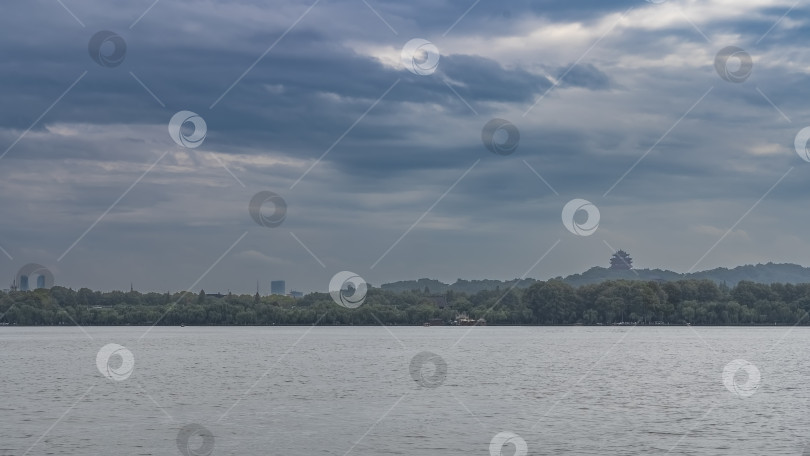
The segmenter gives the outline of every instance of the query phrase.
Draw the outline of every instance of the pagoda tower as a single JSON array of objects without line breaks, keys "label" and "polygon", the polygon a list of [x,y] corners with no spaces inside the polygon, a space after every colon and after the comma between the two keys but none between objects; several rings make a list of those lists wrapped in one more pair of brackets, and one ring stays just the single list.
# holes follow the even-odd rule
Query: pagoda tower
[{"label": "pagoda tower", "polygon": [[610,259],[610,269],[619,270],[628,270],[632,269],[632,259],[626,251],[619,250],[615,253],[614,253]]}]

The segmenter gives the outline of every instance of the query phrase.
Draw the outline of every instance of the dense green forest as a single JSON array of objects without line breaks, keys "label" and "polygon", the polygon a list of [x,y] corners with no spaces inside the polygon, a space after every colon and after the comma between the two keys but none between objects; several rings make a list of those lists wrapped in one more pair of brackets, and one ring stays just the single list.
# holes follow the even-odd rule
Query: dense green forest
[{"label": "dense green forest", "polygon": [[0,293],[0,325],[153,325],[246,325],[374,325],[382,323],[393,325],[419,325],[430,319],[453,321],[461,313],[473,319],[483,318],[491,325],[525,325],[612,324],[621,322],[711,325],[789,325],[810,323],[805,317],[810,310],[810,284],[761,284],[743,281],[733,288],[707,280],[686,280],[671,282],[615,280],[575,288],[559,279],[536,283],[525,289],[491,290],[470,294],[449,291],[436,295],[428,289],[395,292],[371,288],[363,305],[355,309],[340,307],[325,293],[313,293],[298,299],[282,296],[236,295],[215,296],[187,293],[100,292],[83,289],[76,291],[61,287],[31,291]]}]

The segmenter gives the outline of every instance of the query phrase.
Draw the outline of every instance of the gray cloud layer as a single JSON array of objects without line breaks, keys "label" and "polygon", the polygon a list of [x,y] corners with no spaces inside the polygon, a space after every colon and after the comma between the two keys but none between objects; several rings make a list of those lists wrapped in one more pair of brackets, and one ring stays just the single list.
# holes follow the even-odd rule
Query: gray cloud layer
[{"label": "gray cloud layer", "polygon": [[[0,120],[0,162],[1,245],[13,259],[0,255],[0,272],[10,279],[23,263],[38,262],[53,270],[59,285],[105,289],[135,287],[146,290],[179,290],[192,285],[242,234],[247,233],[195,288],[252,292],[258,279],[267,293],[270,279],[286,279],[293,289],[324,290],[334,272],[351,269],[373,283],[427,276],[447,280],[458,278],[554,277],[605,264],[612,247],[630,250],[639,266],[685,270],[763,261],[807,262],[806,217],[802,210],[810,168],[792,149],[796,133],[810,122],[804,103],[808,90],[807,7],[790,2],[749,0],[733,7],[719,1],[617,2],[547,1],[476,4],[465,2],[317,2],[278,2],[271,8],[261,2],[182,1],[158,3],[135,23],[152,1],[110,5],[89,1],[63,1],[70,12],[51,2],[13,0],[5,7]],[[167,135],[168,120],[179,110],[195,111],[205,119],[209,131],[201,148],[183,150]],[[560,217],[563,205],[577,197],[598,205],[602,222],[593,237],[577,237],[564,229]],[[277,192],[288,202],[287,220],[274,230],[257,226],[246,211],[250,198],[262,189]],[[414,75],[399,64],[401,46],[416,37],[433,41],[442,55],[435,73]],[[741,46],[753,57],[753,73],[741,84],[727,83],[714,71],[714,54],[727,45]],[[510,120],[521,132],[517,152],[502,157],[491,153],[481,144],[481,128],[494,117]],[[126,41],[127,53],[122,65],[107,69],[90,59],[87,42],[99,30],[112,30]],[[534,268],[528,270],[558,239],[560,243]]]}]

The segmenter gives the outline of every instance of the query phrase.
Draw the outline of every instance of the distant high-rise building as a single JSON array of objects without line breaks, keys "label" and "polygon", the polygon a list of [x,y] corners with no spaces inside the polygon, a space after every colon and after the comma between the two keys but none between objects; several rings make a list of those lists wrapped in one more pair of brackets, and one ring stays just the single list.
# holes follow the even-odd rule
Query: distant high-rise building
[{"label": "distant high-rise building", "polygon": [[45,267],[38,264],[30,263],[21,268],[17,273],[15,280],[15,284],[19,289],[21,291],[30,291],[43,288],[48,289],[54,287],[54,279],[52,273]]},{"label": "distant high-rise building", "polygon": [[42,288],[46,288],[46,277],[43,275],[21,275],[20,280],[19,287],[20,291],[30,291]]},{"label": "distant high-rise building", "polygon": [[286,294],[286,285],[285,281],[281,280],[277,280],[279,281],[271,281],[271,294],[276,295],[282,295]]}]

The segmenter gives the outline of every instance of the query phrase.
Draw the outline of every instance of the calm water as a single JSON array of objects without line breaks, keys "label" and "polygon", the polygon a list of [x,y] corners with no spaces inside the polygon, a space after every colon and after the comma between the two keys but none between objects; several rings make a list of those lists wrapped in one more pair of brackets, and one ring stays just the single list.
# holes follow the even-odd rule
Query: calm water
[{"label": "calm water", "polygon": [[[471,328],[449,327],[368,327],[156,328],[139,341],[147,328],[88,328],[89,337],[76,328],[0,328],[0,455],[45,454],[72,455],[182,455],[176,442],[181,427],[199,423],[214,435],[214,455],[490,455],[489,441],[501,431],[514,432],[526,441],[529,455],[611,455],[670,454],[715,455],[766,454],[800,455],[810,439],[810,354],[810,329],[768,328],[605,327],[601,328]],[[96,365],[97,351],[108,343],[119,343],[131,351],[136,361],[130,377],[120,382],[103,377]],[[753,395],[741,398],[723,385],[723,368],[733,359],[745,359],[760,369],[761,383]],[[439,354],[448,366],[444,383],[434,389],[420,386],[408,372],[412,358],[422,350]],[[203,437],[192,437],[190,448],[203,446]],[[515,448],[507,444],[502,455],[511,456]],[[429,379],[435,372],[430,364],[423,373]],[[751,379],[740,373],[735,379],[741,384]],[[122,361],[115,355],[110,362],[114,369]]]}]

